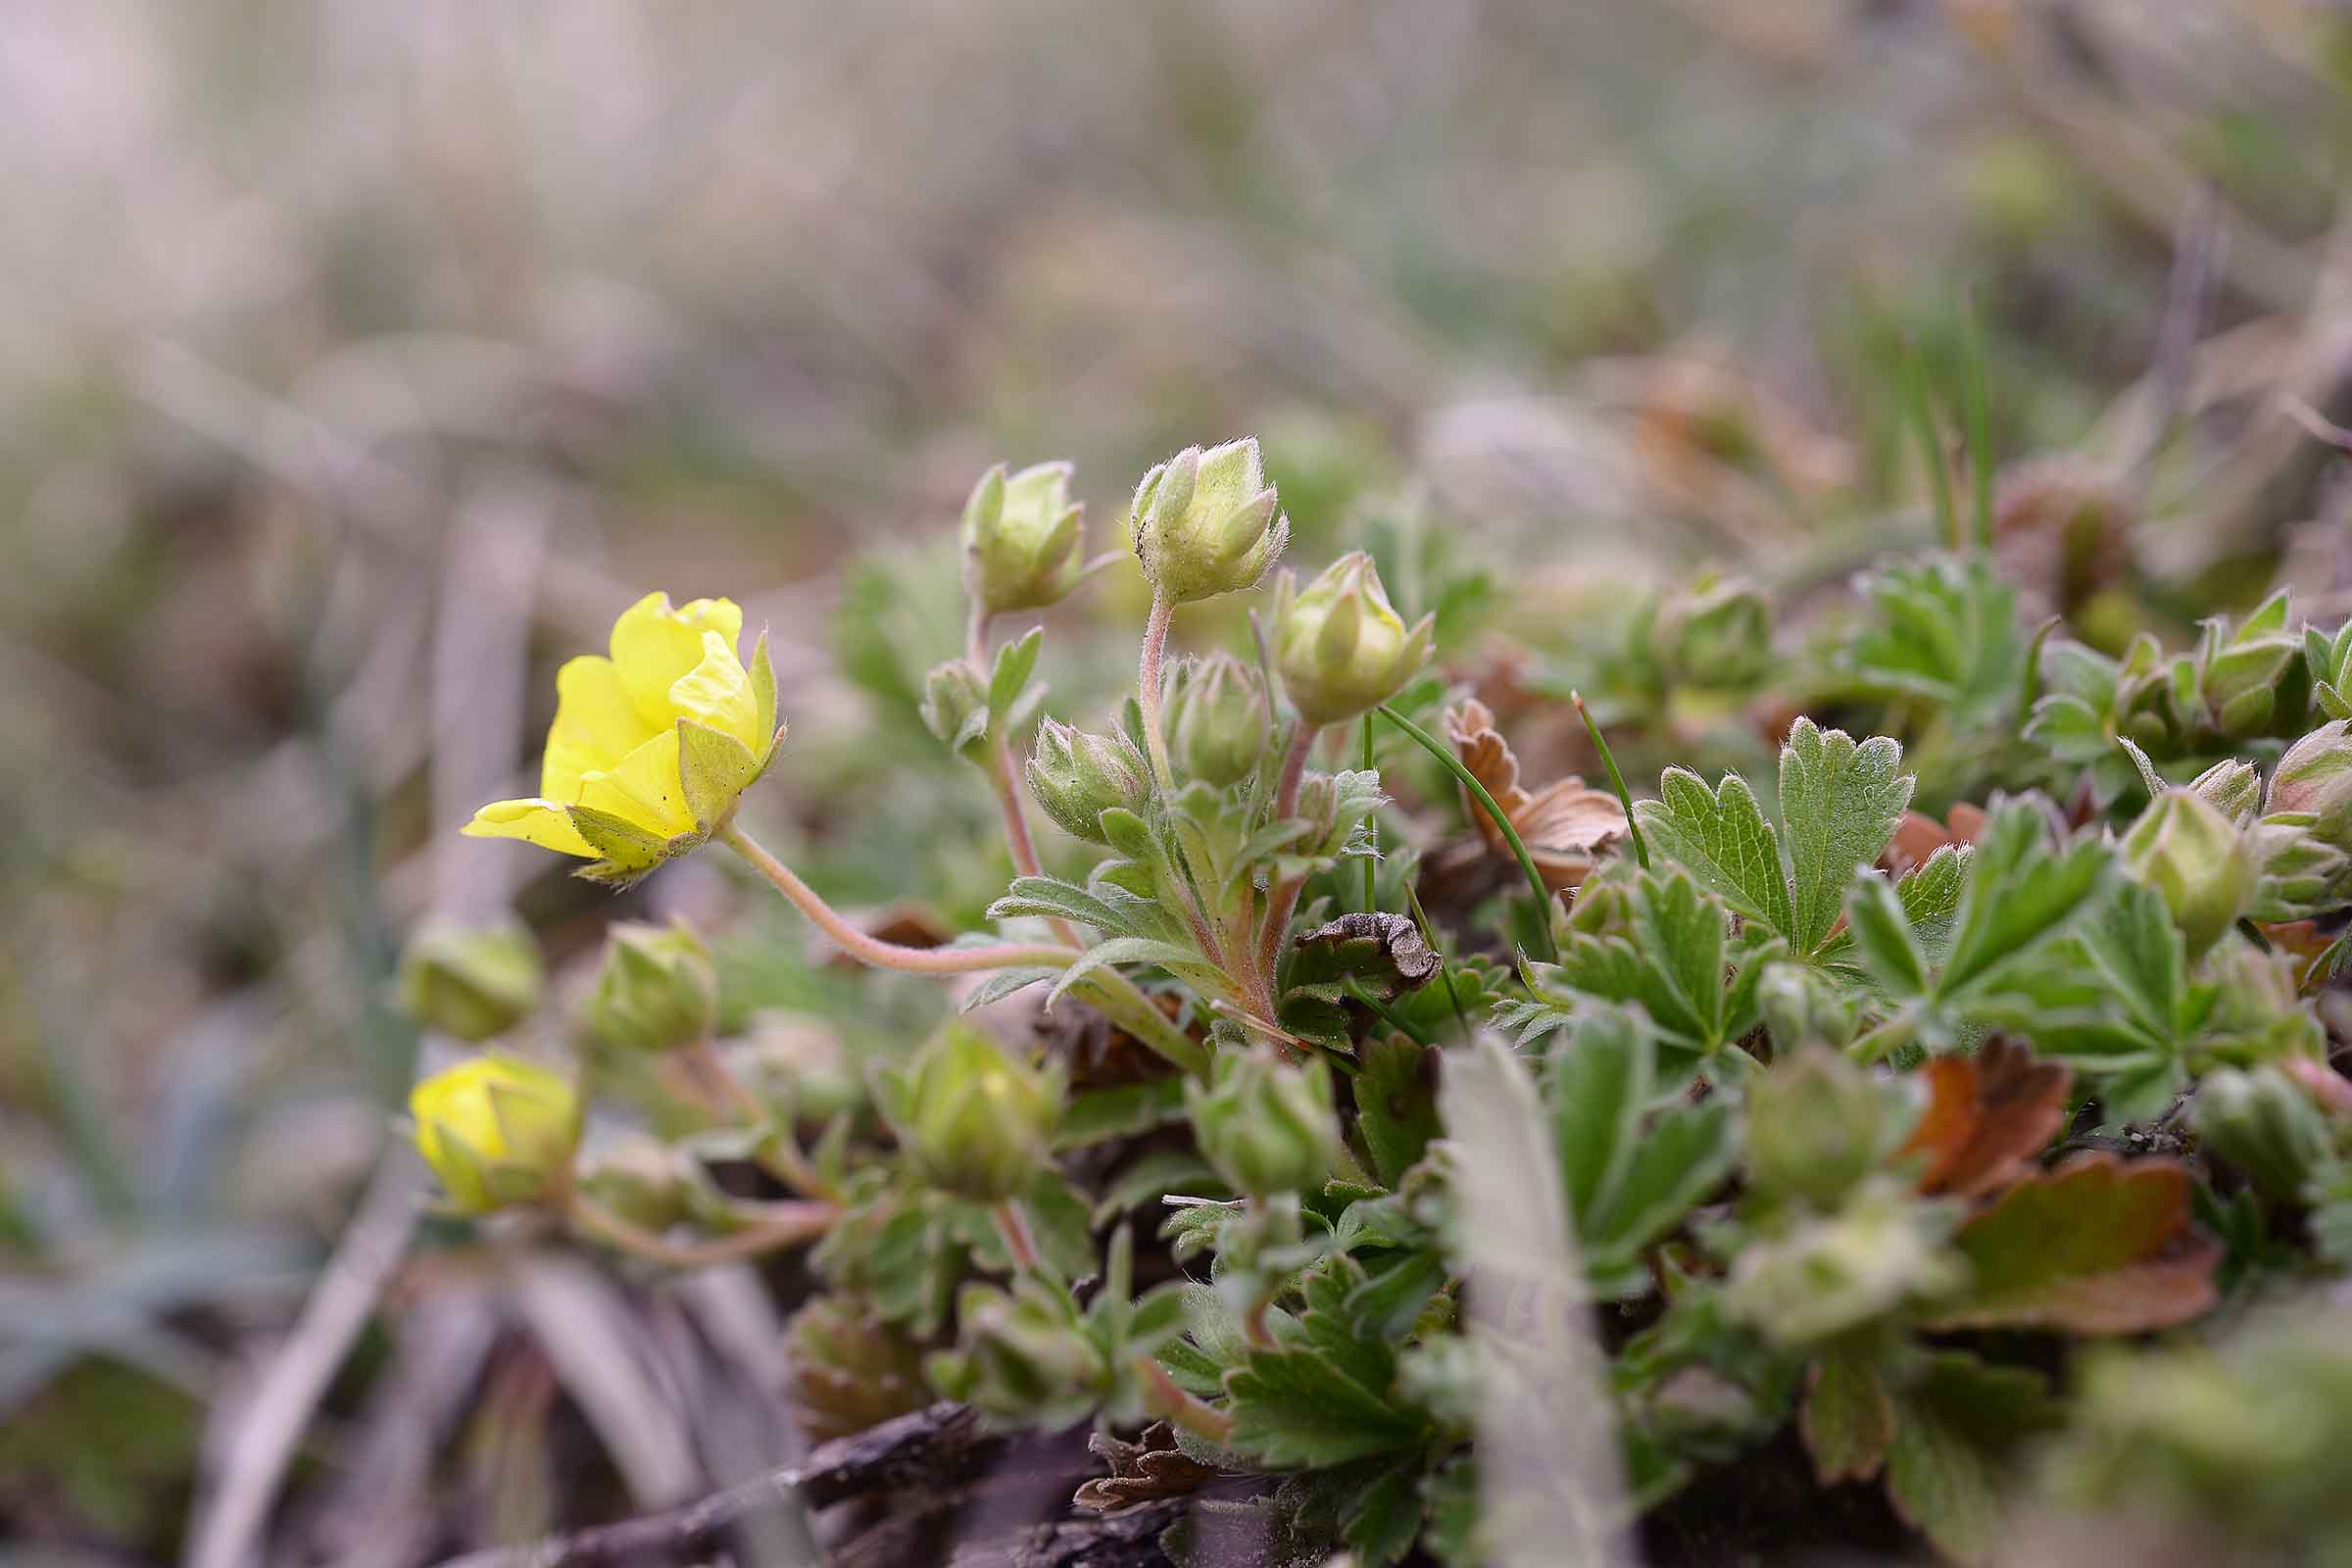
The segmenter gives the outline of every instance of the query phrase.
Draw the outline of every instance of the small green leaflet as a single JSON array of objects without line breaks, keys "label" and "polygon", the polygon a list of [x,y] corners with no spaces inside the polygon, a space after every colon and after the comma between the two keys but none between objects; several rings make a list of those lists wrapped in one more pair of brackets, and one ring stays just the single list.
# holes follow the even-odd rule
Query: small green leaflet
[{"label": "small green leaflet", "polygon": [[1780,754],[1780,827],[1768,822],[1748,784],[1737,774],[1727,774],[1714,792],[1690,770],[1670,767],[1661,778],[1660,801],[1636,803],[1637,817],[1654,845],[1735,911],[1786,938],[1796,956],[1812,959],[1826,944],[1841,913],[1845,891],[1857,868],[1875,861],[1885,850],[1911,796],[1912,779],[1898,773],[1900,746],[1885,736],[1857,744],[1841,730],[1822,731],[1808,719],[1798,718]]}]

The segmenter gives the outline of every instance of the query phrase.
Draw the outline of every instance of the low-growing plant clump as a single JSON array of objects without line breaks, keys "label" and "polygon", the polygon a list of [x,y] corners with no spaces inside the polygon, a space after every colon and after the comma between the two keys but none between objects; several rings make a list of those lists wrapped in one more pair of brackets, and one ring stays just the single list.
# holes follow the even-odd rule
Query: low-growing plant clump
[{"label": "low-growing plant clump", "polygon": [[[526,839],[623,888],[696,852],[727,850],[850,959],[952,984],[963,1014],[861,1075],[738,1050],[710,945],[684,925],[616,925],[567,1062],[498,1048],[540,1004],[538,956],[517,931],[433,930],[410,950],[404,994],[418,1017],[486,1049],[417,1085],[413,1135],[454,1209],[521,1234],[559,1225],[628,1270],[795,1256],[792,1393],[810,1436],[881,1451],[842,1560],[910,1562],[978,1527],[965,1483],[906,1486],[943,1452],[1029,1443],[1057,1480],[978,1543],[1012,1562],[1298,1563],[1709,1561],[1801,1546],[1932,1551],[1958,1563],[2052,1561],[2088,1540],[2104,1560],[2340,1563],[2352,1549],[2333,1492],[2352,1452],[2352,1337],[2321,1293],[2352,1262],[2352,1086],[2329,1059],[2352,885],[2352,632],[2303,624],[2284,591],[2170,655],[2146,632],[2114,649],[2023,600],[2082,596],[2018,566],[2019,517],[1981,468],[1945,550],[1881,562],[1831,613],[1800,616],[1740,579],[1699,581],[1624,616],[1581,695],[1499,681],[1440,634],[1474,593],[1438,539],[1390,535],[1299,581],[1255,441],[1180,452],[1137,487],[1130,535],[1150,588],[1131,689],[1109,712],[1046,711],[1044,611],[1084,588],[1093,565],[1066,464],[986,473],[961,518],[967,652],[928,672],[920,716],[1001,812],[1012,874],[974,932],[879,929],[838,911],[741,820],[746,792],[793,761],[792,698],[729,600],[646,597],[561,675],[538,797],[484,806],[468,832]],[[1671,758],[1677,735],[1742,727],[1778,752],[1767,768],[1623,777],[1603,723]],[[1247,630],[1200,658],[1168,650],[1178,608],[1250,594]],[[1589,774],[1538,782],[1512,738],[1566,718]],[[924,891],[926,831],[907,824],[906,890]],[[2057,548],[2098,520],[2070,503]]]}]

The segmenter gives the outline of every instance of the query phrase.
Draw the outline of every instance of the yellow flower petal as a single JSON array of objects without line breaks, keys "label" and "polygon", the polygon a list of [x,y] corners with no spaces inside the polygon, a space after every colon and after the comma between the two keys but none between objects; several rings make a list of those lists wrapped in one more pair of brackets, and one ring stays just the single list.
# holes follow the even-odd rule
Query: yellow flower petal
[{"label": "yellow flower petal", "polygon": [[590,771],[609,770],[657,732],[658,726],[647,723],[638,713],[612,661],[601,656],[581,656],[566,662],[558,674],[559,707],[547,740],[542,772],[542,797],[559,802],[576,802],[582,776]]},{"label": "yellow flower petal", "polygon": [[520,839],[544,848],[592,859],[600,857],[573,826],[562,803],[545,799],[518,799],[492,803],[480,808],[462,831],[469,836]]},{"label": "yellow flower petal", "polygon": [[686,804],[680,769],[678,737],[674,727],[658,734],[635,749],[611,769],[583,775],[579,804],[613,815],[664,839],[698,831]]},{"label": "yellow flower petal", "polygon": [[670,705],[683,716],[694,718],[743,743],[757,758],[764,755],[772,736],[760,734],[759,705],[748,673],[732,647],[714,631],[703,632],[703,659],[696,668],[675,682],[669,694]]},{"label": "yellow flower petal", "polygon": [[612,631],[611,651],[621,684],[648,729],[665,729],[680,715],[671,705],[671,689],[705,660],[703,633],[715,631],[732,650],[741,635],[742,612],[731,600],[700,599],[673,610],[664,592],[647,595],[621,614]]}]

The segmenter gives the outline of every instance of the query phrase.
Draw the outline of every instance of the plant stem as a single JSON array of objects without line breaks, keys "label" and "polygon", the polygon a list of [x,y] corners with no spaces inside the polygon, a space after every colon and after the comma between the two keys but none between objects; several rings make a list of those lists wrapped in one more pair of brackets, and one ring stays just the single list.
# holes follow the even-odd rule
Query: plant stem
[{"label": "plant stem", "polygon": [[[1210,1059],[1201,1045],[1176,1026],[1131,979],[1106,965],[1096,968],[1072,987],[1072,994],[1082,996],[1108,1019],[1179,1068],[1194,1075],[1206,1075]],[[1099,984],[1106,996],[1085,995],[1085,989]]]},{"label": "plant stem", "polygon": [[999,1236],[1004,1242],[1017,1272],[1038,1273],[1046,1272],[1027,1217],[1016,1199],[1006,1198],[994,1204],[991,1211]]},{"label": "plant stem", "polygon": [[563,1212],[579,1230],[618,1250],[675,1268],[695,1268],[753,1258],[824,1236],[840,1213],[831,1202],[793,1202],[768,1205],[767,1216],[741,1231],[700,1243],[674,1243],[612,1212],[575,1190],[564,1198]]},{"label": "plant stem", "polygon": [[1138,679],[1138,700],[1155,783],[1162,792],[1173,790],[1173,774],[1161,720],[1161,675],[1165,646],[1171,624],[1174,606],[1164,595],[1155,591],[1139,653]]},{"label": "plant stem", "polygon": [[1235,1418],[1181,1388],[1152,1356],[1139,1353],[1132,1364],[1144,1386],[1147,1403],[1157,1416],[1185,1429],[1207,1442],[1222,1447],[1230,1438]]},{"label": "plant stem", "polygon": [[[1365,858],[1363,863],[1363,901],[1365,913],[1375,912],[1377,907],[1378,824],[1376,811],[1371,818],[1374,854]],[[1375,767],[1373,715],[1367,710],[1362,719],[1361,762],[1364,771],[1372,771]]]},{"label": "plant stem", "polygon": [[1596,721],[1591,713],[1579,692],[1571,691],[1571,701],[1584,723],[1607,773],[1627,820],[1631,841],[1640,866],[1646,871],[1650,863],[1634,809],[1634,805],[1620,768]]},{"label": "plant stem", "polygon": [[1386,703],[1375,710],[1444,764],[1482,807],[1514,852],[1525,877],[1538,900],[1541,916],[1538,927],[1547,960],[1556,961],[1557,954],[1551,928],[1552,896],[1519,834],[1489,790],[1467,768],[1450,750]]},{"label": "plant stem", "polygon": [[810,1165],[789,1127],[780,1126],[770,1107],[742,1083],[706,1037],[688,1048],[688,1054],[705,1077],[716,1085],[734,1107],[739,1118],[763,1135],[755,1156],[759,1166],[804,1198],[830,1200],[839,1196]]},{"label": "plant stem", "polygon": [[963,973],[1029,965],[1065,967],[1081,956],[1074,948],[1049,944],[1000,943],[974,947],[925,949],[881,941],[854,927],[791,870],[749,837],[741,827],[729,822],[717,835],[815,924],[828,939],[854,958],[873,966],[932,974]]},{"label": "plant stem", "polygon": [[[1268,905],[1257,947],[1257,988],[1264,1005],[1271,1005],[1281,944],[1304,880],[1293,877],[1268,886]],[[1295,731],[1284,760],[1270,820],[1278,822],[1295,815],[1308,756],[1320,730],[1301,719]]]},{"label": "plant stem", "polygon": [[[1041,866],[1013,775],[1009,745],[1004,737],[992,735],[985,767],[1000,806],[1008,849],[1016,874],[1029,877],[1041,875]],[[1067,920],[1050,915],[1048,923],[1062,942],[1078,950],[1087,947]]]}]

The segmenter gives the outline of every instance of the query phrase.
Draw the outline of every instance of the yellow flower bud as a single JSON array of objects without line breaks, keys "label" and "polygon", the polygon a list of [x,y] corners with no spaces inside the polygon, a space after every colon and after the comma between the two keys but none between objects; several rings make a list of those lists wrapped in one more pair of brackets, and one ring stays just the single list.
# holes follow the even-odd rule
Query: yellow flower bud
[{"label": "yellow flower bud", "polygon": [[1069,502],[1070,463],[1039,464],[1008,476],[1003,464],[993,466],[976,485],[962,514],[963,580],[968,596],[988,613],[1042,608],[1061,600],[1077,583],[1083,571],[1083,506]]},{"label": "yellow flower bud", "polygon": [[1321,727],[1352,718],[1394,696],[1420,668],[1431,653],[1434,615],[1426,615],[1409,631],[1390,603],[1369,555],[1353,551],[1335,562],[1301,592],[1285,573],[1277,612],[1276,661],[1286,693],[1307,722]]},{"label": "yellow flower bud", "polygon": [[544,1198],[566,1181],[580,1131],[581,1105],[564,1076],[515,1056],[487,1053],[417,1082],[410,1097],[416,1146],[459,1209],[476,1213]]},{"label": "yellow flower bud", "polygon": [[618,617],[611,639],[611,656],[574,657],[558,673],[559,706],[544,753],[540,797],[495,802],[480,808],[464,831],[472,836],[517,838],[591,861],[580,875],[624,886],[662,862],[699,847],[731,815],[739,795],[766,769],[778,739],[775,684],[763,634],[748,668],[737,657],[743,613],[730,600],[697,600],[673,610],[665,593],[644,597]]},{"label": "yellow flower bud", "polygon": [[1131,513],[1134,548],[1157,596],[1178,605],[1253,587],[1266,576],[1288,543],[1289,524],[1280,513],[1276,490],[1265,482],[1259,449],[1252,437],[1206,449],[1189,448],[1149,471],[1136,492]]}]

